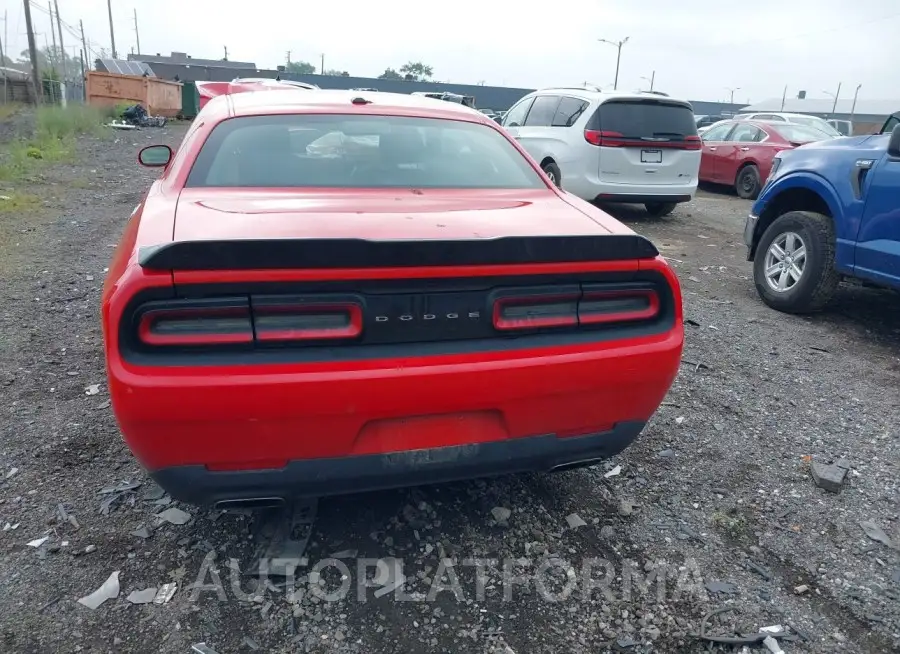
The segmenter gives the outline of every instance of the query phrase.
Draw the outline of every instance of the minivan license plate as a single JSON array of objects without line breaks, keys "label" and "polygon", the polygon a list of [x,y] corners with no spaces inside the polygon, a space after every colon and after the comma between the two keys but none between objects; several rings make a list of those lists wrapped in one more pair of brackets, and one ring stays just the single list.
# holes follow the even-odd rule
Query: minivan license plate
[{"label": "minivan license plate", "polygon": [[662,150],[641,150],[641,163],[662,163]]}]

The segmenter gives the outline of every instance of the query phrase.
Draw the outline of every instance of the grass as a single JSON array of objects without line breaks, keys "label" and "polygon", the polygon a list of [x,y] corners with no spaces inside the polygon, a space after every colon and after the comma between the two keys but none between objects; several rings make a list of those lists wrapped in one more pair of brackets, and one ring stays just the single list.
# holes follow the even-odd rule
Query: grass
[{"label": "grass", "polygon": [[43,106],[36,109],[34,133],[30,138],[19,139],[0,147],[0,181],[15,182],[27,177],[43,164],[69,159],[74,153],[75,138],[81,135],[100,135],[106,116],[101,110],[85,105],[70,105],[65,108],[58,106]]},{"label": "grass", "polygon": [[41,204],[41,199],[34,195],[15,192],[6,193],[0,192],[0,215],[8,213],[13,213],[22,214],[31,212],[39,208]]}]

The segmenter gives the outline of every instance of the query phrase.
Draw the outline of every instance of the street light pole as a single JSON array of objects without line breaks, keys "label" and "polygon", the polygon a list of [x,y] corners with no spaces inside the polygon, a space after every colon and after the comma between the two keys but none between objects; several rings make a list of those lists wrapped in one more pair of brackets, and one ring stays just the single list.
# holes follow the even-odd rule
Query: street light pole
[{"label": "street light pole", "polygon": [[649,78],[642,76],[641,79],[648,81],[650,84],[650,88],[648,89],[652,92],[654,89],[655,75],[655,71],[653,71],[651,77]]},{"label": "street light pole", "polygon": [[856,103],[857,103],[858,94],[862,84],[859,84],[856,88],[853,100],[849,119],[851,124],[852,124],[855,112]]},{"label": "street light pole", "polygon": [[606,43],[611,45],[617,48],[617,56],[616,69],[614,81],[614,90],[616,90],[620,67],[621,53],[622,46],[627,43],[630,37],[626,37],[622,40],[617,42],[604,39],[598,39],[599,42]]},{"label": "street light pole", "polygon": [[730,91],[730,104],[734,104],[734,95],[735,91],[740,90],[741,90],[740,87],[732,88],[730,88],[726,87],[726,90]]}]

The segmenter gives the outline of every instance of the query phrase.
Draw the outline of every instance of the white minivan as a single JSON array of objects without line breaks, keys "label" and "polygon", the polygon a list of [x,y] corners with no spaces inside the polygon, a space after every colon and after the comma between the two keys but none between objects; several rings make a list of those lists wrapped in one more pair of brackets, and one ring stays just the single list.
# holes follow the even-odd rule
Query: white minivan
[{"label": "white minivan", "polygon": [[550,88],[536,91],[525,96],[508,111],[501,124],[524,148],[559,187],[582,199],[599,202],[644,204],[648,212],[656,216],[668,215],[677,204],[690,201],[696,193],[702,148],[692,108],[688,102],[649,92],[606,92],[581,88]]}]

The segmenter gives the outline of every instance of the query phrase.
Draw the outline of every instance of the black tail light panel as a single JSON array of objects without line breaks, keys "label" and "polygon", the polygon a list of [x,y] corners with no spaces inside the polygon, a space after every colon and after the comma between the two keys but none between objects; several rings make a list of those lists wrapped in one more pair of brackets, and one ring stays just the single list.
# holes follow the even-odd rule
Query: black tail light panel
[{"label": "black tail light panel", "polygon": [[254,283],[178,288],[179,297],[137,296],[130,302],[119,328],[121,348],[124,359],[144,365],[202,365],[367,359],[527,348],[630,338],[664,332],[675,323],[674,297],[665,277],[654,271],[547,276],[277,284]]}]

